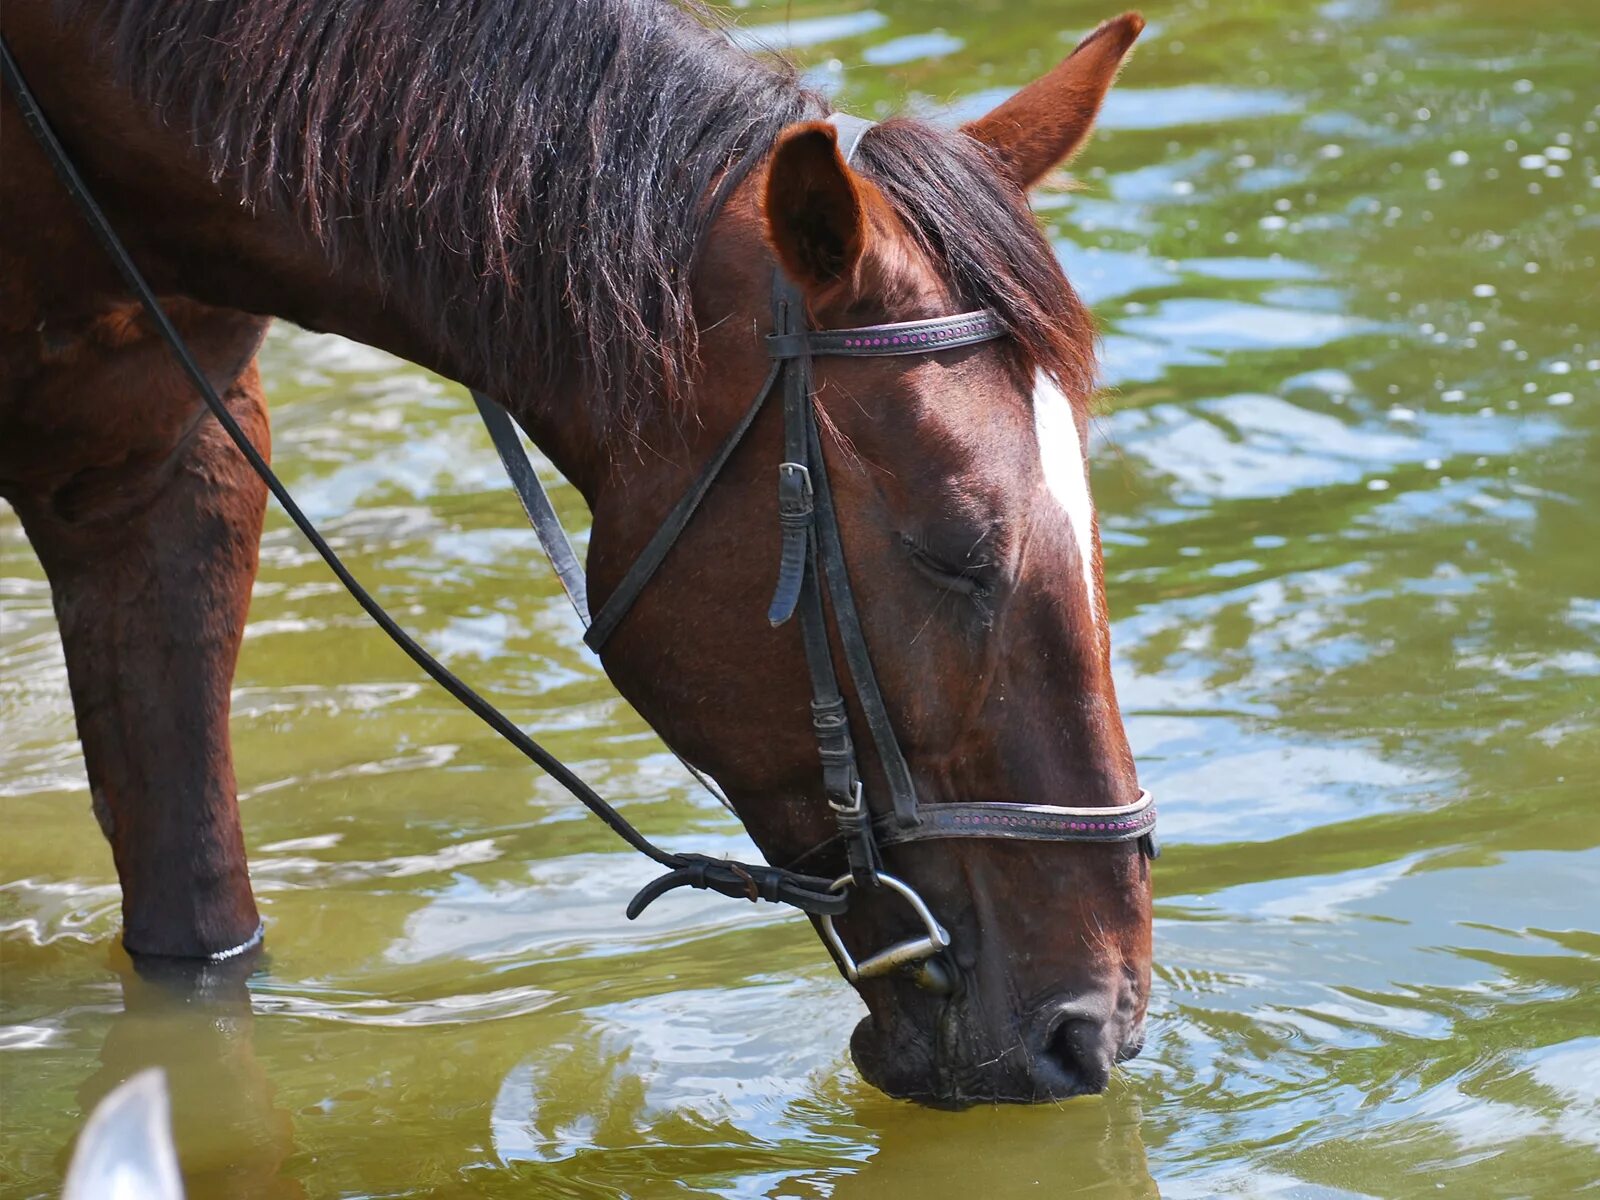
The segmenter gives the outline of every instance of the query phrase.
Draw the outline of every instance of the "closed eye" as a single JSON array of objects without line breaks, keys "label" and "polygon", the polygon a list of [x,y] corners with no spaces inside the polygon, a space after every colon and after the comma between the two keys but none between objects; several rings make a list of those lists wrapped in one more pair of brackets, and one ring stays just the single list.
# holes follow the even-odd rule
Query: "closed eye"
[{"label": "closed eye", "polygon": [[985,538],[980,538],[964,561],[956,562],[912,535],[902,534],[901,540],[914,568],[938,587],[977,599],[984,599],[992,595],[995,589],[997,565],[994,561],[981,555],[980,548]]}]

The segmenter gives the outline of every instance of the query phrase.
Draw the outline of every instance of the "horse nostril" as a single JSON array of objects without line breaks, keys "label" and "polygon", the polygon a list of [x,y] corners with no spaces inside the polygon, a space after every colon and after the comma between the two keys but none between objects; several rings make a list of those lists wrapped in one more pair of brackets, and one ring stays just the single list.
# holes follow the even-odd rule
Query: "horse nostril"
[{"label": "horse nostril", "polygon": [[1042,1056],[1056,1070],[1061,1072],[1076,1085],[1076,1092],[1098,1093],[1103,1091],[1109,1082],[1113,1056],[1107,1044],[1103,1022],[1090,1018],[1075,1017],[1062,1020],[1051,1029],[1043,1045]]},{"label": "horse nostril", "polygon": [[1118,1050],[1114,1060],[1119,1063],[1130,1061],[1141,1054],[1145,1045],[1145,1034],[1142,1025]]}]

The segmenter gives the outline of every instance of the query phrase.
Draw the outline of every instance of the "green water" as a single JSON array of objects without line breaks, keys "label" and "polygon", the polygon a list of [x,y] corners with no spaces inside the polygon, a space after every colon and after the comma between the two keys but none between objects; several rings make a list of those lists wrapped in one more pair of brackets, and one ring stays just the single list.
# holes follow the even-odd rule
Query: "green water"
[{"label": "green water", "polygon": [[[1121,696],[1144,781],[1160,796],[1168,851],[1158,867],[1157,968],[1148,1047],[1103,1097],[1032,1109],[935,1113],[885,1099],[857,1079],[844,1046],[860,1008],[800,919],[685,895],[632,925],[620,913],[645,868],[430,686],[374,631],[278,515],[271,518],[234,705],[243,813],[272,951],[241,999],[177,1006],[133,978],[118,950],[115,876],[89,810],[46,587],[11,514],[0,515],[0,962],[0,1194],[51,1195],[86,1100],[143,1063],[169,1070],[192,1195],[908,1197],[1569,1196],[1600,1181],[1600,173],[1600,5],[1591,0],[1181,0],[1147,7],[1152,24],[1080,168],[1082,191],[1040,196],[1040,212],[1103,324],[1108,397],[1094,456]],[[463,395],[375,352],[281,327],[266,350],[278,465],[310,511],[404,621],[670,845],[748,853],[734,822],[693,789],[588,658]],[[791,19],[787,40],[842,105],[873,115],[906,96],[922,111],[976,112],[1053,61],[1108,9],[1081,2],[886,0],[869,10],[795,0],[744,13],[749,25]]]}]

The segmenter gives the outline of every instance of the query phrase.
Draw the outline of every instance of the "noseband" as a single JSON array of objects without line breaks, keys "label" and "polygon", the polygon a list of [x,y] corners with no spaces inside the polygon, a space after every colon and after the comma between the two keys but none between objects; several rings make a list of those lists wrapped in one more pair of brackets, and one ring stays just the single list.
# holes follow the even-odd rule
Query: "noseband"
[{"label": "noseband", "polygon": [[[783,391],[784,459],[778,466],[780,546],[777,580],[768,615],[775,628],[797,616],[812,688],[812,716],[825,796],[838,824],[835,837],[801,856],[797,863],[841,841],[849,871],[831,880],[784,868],[668,851],[651,842],[569,768],[419,645],[361,585],[303,512],[228,410],[77,171],[0,36],[0,76],[69,195],[221,426],[306,538],[372,620],[430,677],[578,799],[630,846],[668,870],[635,895],[626,912],[631,920],[661,894],[684,885],[741,898],[788,904],[817,917],[827,943],[852,983],[929,959],[950,945],[949,936],[913,887],[882,870],[884,848],[940,839],[973,837],[1052,842],[1138,842],[1146,855],[1156,857],[1154,803],[1145,791],[1135,803],[1109,809],[1002,803],[939,804],[922,809],[878,685],[852,593],[813,405],[812,360],[821,357],[869,357],[934,353],[1002,338],[1006,332],[993,313],[982,311],[931,320],[839,330],[809,330],[801,296],[779,270],[773,279],[773,331],[765,338],[773,366],[753,402],[651,539],[590,625],[583,640],[597,653],[620,626],[775,390]],[[505,410],[475,391],[480,411],[537,535],[581,617],[589,617],[582,569]],[[832,923],[848,909],[850,888],[892,893],[905,900],[924,927],[924,934],[856,963]],[[887,785],[889,805],[879,813],[868,805],[833,660],[822,599],[824,587],[834,612],[840,648]],[[870,122],[836,114],[833,118],[847,163]],[[922,980],[938,986],[949,977],[924,961]]]}]

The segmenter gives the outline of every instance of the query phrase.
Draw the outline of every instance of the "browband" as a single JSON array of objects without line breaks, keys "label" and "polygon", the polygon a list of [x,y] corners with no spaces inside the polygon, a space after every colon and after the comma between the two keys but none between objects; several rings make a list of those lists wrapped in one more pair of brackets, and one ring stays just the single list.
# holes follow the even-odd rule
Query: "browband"
[{"label": "browband", "polygon": [[804,357],[868,357],[919,354],[974,344],[1006,337],[1009,330],[987,309],[937,318],[836,330],[806,330],[769,334],[765,339],[769,355],[776,361]]}]

